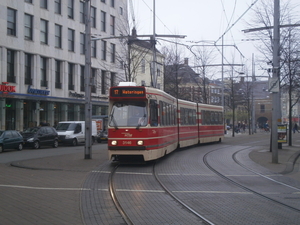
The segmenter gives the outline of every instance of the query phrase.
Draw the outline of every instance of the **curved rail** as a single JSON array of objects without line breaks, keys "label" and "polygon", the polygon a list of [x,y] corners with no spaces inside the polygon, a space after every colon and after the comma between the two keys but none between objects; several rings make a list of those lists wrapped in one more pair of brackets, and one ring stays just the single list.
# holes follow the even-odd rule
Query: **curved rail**
[{"label": "curved rail", "polygon": [[113,181],[114,175],[116,171],[120,164],[117,164],[113,169],[110,174],[109,179],[109,191],[114,204],[119,212],[126,223],[126,224],[130,225],[134,225],[134,223],[130,220],[129,216],[125,213],[125,211],[120,204],[117,198],[115,190]]},{"label": "curved rail", "polygon": [[[243,189],[247,191],[257,195],[273,202],[286,207],[295,211],[300,212],[300,209],[294,207],[269,197],[243,185],[233,180],[222,174],[216,170],[208,163],[207,158],[209,154],[213,152],[219,150],[217,149],[209,152],[204,155],[203,160],[204,164],[213,172],[220,177],[226,180]],[[265,178],[266,178],[268,177],[261,175],[263,174],[256,173],[252,170],[248,168],[245,166],[243,166],[243,168]],[[232,156],[235,162],[239,161],[238,160],[234,158],[237,152],[249,149],[251,147],[247,147],[238,151]],[[275,180],[270,178],[267,179],[269,179],[277,183],[279,183],[285,186],[289,186],[288,185]],[[242,165],[240,162],[236,164]]]},{"label": "curved rail", "polygon": [[202,220],[204,224],[210,225],[214,225],[214,223],[213,223],[201,215],[186,204],[174,195],[160,180],[157,175],[155,171],[155,167],[156,163],[157,162],[153,163],[153,173],[155,178],[160,185],[165,191],[168,194],[175,200],[189,211],[197,217],[201,219]]}]

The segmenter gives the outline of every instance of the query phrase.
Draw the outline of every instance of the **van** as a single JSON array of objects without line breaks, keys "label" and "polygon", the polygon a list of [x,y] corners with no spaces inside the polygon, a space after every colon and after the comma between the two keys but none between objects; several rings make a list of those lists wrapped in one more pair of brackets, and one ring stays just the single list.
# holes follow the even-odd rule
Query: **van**
[{"label": "van", "polygon": [[[63,122],[59,122],[56,129],[58,134],[58,139],[60,143],[69,144],[75,146],[79,143],[84,143],[85,141],[85,121],[61,121]],[[93,144],[96,139],[97,135],[97,129],[96,122],[92,120],[92,132],[91,134],[92,142]]]}]

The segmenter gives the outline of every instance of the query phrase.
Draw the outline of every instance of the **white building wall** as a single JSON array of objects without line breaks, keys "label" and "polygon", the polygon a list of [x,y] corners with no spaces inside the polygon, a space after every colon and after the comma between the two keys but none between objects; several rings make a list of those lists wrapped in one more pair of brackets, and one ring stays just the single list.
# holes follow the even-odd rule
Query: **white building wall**
[{"label": "white building wall", "polygon": [[[15,74],[16,78],[15,83],[9,83],[16,87],[16,94],[26,96],[29,85],[24,83],[25,73],[25,53],[33,55],[31,71],[32,83],[31,88],[43,90],[49,90],[50,94],[45,101],[50,101],[53,96],[57,101],[69,103],[73,101],[79,104],[84,104],[80,100],[84,101],[84,98],[71,98],[68,89],[68,63],[75,64],[74,84],[75,86],[73,91],[85,95],[80,89],[80,66],[85,64],[85,58],[84,54],[80,54],[80,33],[85,33],[85,24],[80,23],[80,0],[74,0],[74,19],[69,19],[67,14],[68,6],[68,0],[62,0],[61,14],[54,14],[55,1],[48,0],[48,9],[44,9],[40,8],[40,0],[34,0],[33,4],[27,3],[23,0],[0,0],[0,28],[2,32],[0,36],[0,84],[7,81],[7,50],[15,50]],[[128,28],[127,7],[127,0],[115,0],[115,6],[111,7],[109,0],[104,3],[99,0],[90,0],[92,6],[96,8],[96,28],[92,28],[91,34],[96,35],[100,35],[101,38],[110,37],[110,15],[115,16],[115,37],[121,34],[128,34],[127,30],[121,31],[122,27]],[[102,107],[106,106],[108,101],[107,89],[104,96],[101,92],[101,71],[107,71],[107,76],[111,73],[116,73],[118,79],[124,80],[124,70],[120,68],[120,64],[117,59],[115,63],[111,63],[110,50],[110,43],[116,44],[116,55],[120,55],[127,47],[117,38],[107,39],[107,50],[106,61],[101,60],[101,40],[97,41],[97,57],[92,59],[92,68],[97,69],[98,73],[96,88],[96,93],[92,93],[92,103]],[[7,7],[17,11],[16,22],[16,36],[11,36],[7,35]],[[33,40],[25,40],[24,35],[24,13],[33,15]],[[41,87],[40,66],[41,57],[45,57],[48,59],[47,70],[47,75],[48,87]],[[48,45],[40,44],[40,19],[48,20]],[[61,78],[62,88],[55,88],[55,60],[62,61],[62,73]],[[62,48],[60,49],[55,47],[55,24],[62,25]],[[75,30],[75,51],[71,53],[68,49],[68,28]],[[106,32],[101,32],[100,11],[106,11]],[[49,121],[53,121],[53,112],[49,111],[47,115],[50,116]],[[109,89],[109,76],[105,88]],[[123,15],[120,14],[120,8],[123,8]],[[40,116],[33,115],[31,116],[38,119]],[[17,109],[23,109],[19,104]],[[50,107],[56,104],[53,103],[48,105]],[[64,111],[64,117],[68,116]],[[22,126],[22,122],[20,122],[18,126]],[[37,95],[37,98],[42,97]],[[1,126],[4,126],[2,122]],[[22,127],[17,128],[22,129]]]}]

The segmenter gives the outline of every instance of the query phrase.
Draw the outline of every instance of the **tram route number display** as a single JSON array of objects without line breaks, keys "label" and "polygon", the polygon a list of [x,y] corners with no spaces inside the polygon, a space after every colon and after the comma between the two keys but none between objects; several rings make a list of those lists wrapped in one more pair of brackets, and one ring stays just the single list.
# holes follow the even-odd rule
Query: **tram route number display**
[{"label": "tram route number display", "polygon": [[145,89],[143,88],[112,88],[111,91],[110,96],[113,97],[145,97]]},{"label": "tram route number display", "polygon": [[278,138],[278,143],[287,143],[287,125],[285,124],[283,125],[279,125],[277,126]]}]

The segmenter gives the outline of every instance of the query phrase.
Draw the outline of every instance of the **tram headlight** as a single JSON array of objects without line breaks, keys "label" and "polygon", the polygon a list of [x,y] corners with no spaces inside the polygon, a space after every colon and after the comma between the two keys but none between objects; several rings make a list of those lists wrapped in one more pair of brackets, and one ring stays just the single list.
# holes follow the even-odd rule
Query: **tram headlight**
[{"label": "tram headlight", "polygon": [[137,145],[141,145],[140,146],[144,144],[143,140],[139,140],[138,142],[137,140]]},{"label": "tram headlight", "polygon": [[112,140],[114,141],[111,141],[111,145],[115,145],[113,146],[117,145],[117,141],[116,140]]}]

